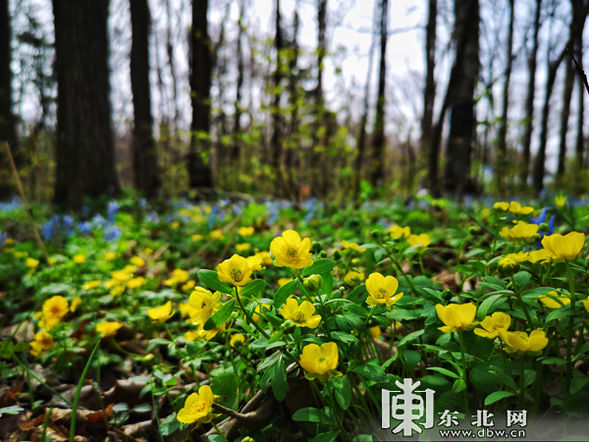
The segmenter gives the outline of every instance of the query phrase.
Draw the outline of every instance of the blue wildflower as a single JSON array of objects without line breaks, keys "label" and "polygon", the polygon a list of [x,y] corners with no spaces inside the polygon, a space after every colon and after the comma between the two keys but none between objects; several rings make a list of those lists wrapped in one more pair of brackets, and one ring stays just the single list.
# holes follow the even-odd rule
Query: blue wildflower
[{"label": "blue wildflower", "polygon": [[122,235],[121,229],[117,226],[113,224],[105,228],[103,240],[104,239],[105,242],[115,241],[119,239]]},{"label": "blue wildflower", "polygon": [[114,223],[114,219],[120,207],[116,200],[113,200],[108,203],[107,210],[107,216],[110,223]]},{"label": "blue wildflower", "polygon": [[78,230],[81,234],[86,235],[90,234],[92,230],[92,226],[91,223],[86,221],[87,222],[83,222],[79,223],[78,228]]}]

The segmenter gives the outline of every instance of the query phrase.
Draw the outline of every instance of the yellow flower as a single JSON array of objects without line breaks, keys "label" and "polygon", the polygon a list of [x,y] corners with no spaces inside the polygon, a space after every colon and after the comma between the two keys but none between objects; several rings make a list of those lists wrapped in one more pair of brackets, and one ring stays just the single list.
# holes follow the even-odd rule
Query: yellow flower
[{"label": "yellow flower", "polygon": [[110,261],[114,260],[116,258],[116,254],[112,252],[107,252],[105,255],[105,260]]},{"label": "yellow flower", "polygon": [[501,339],[506,343],[508,347],[507,351],[510,352],[518,351],[525,352],[538,352],[545,348],[548,343],[548,339],[545,335],[545,332],[541,330],[533,330],[529,335],[523,331],[519,331],[509,332],[504,329],[499,329],[498,332]]},{"label": "yellow flower", "polygon": [[445,333],[450,333],[457,330],[469,330],[475,327],[478,323],[474,321],[476,314],[476,306],[472,303],[466,304],[452,304],[445,306],[438,304],[436,306],[436,311],[440,319],[446,326],[438,328]]},{"label": "yellow flower", "polygon": [[560,234],[556,234],[544,237],[541,244],[558,260],[575,260],[581,253],[585,243],[585,234],[578,232],[572,232],[564,236]]},{"label": "yellow flower", "polygon": [[281,309],[279,309],[280,314],[287,320],[291,320],[297,327],[303,327],[316,328],[319,324],[321,320],[321,315],[314,315],[315,311],[315,307],[308,301],[304,301],[299,305],[298,301],[292,298],[289,298]]},{"label": "yellow flower", "polygon": [[182,269],[175,269],[172,273],[172,277],[164,281],[164,285],[169,286],[173,286],[180,283],[184,283],[189,280],[189,276],[188,272]]},{"label": "yellow flower", "polygon": [[[560,295],[560,297],[556,291],[550,291],[545,295],[539,295],[538,300],[546,307],[552,309],[560,308],[564,305],[568,305],[572,301],[568,297],[564,295]],[[552,295],[552,297],[546,296],[548,295]]]},{"label": "yellow flower", "polygon": [[[513,256],[506,256],[499,259],[498,264],[498,269],[501,274],[505,276],[510,276],[518,272],[520,267],[519,261]],[[511,255],[516,255],[514,254],[508,254]]]},{"label": "yellow flower", "polygon": [[143,251],[144,254],[148,256],[151,256],[153,254],[153,250],[150,248],[145,248]]},{"label": "yellow flower", "polygon": [[233,334],[230,339],[230,346],[232,347],[241,346],[244,342],[245,344],[246,339],[244,335],[237,333],[235,334]]},{"label": "yellow flower", "polygon": [[507,330],[511,323],[511,316],[505,313],[501,312],[495,312],[490,316],[486,316],[479,324],[482,328],[478,328],[474,329],[474,333],[482,337],[493,339],[498,336],[498,329],[502,328],[503,329]]},{"label": "yellow flower", "polygon": [[539,226],[535,224],[529,224],[523,221],[519,221],[513,228],[504,227],[500,232],[500,235],[507,240],[514,241],[522,239],[528,241],[536,239]]},{"label": "yellow flower", "polygon": [[134,278],[133,278],[127,282],[127,287],[130,289],[134,289],[139,288],[147,282],[144,277],[136,277]]},{"label": "yellow flower", "polygon": [[264,251],[257,253],[255,256],[260,258],[261,259],[261,263],[265,266],[269,266],[271,265],[273,261],[271,256],[269,252],[265,251]]},{"label": "yellow flower", "polygon": [[193,307],[188,303],[182,303],[178,305],[182,317],[191,317],[195,315],[197,311],[197,309]]},{"label": "yellow flower", "polygon": [[532,251],[528,253],[528,257],[527,261],[535,264],[536,263],[540,262],[540,266],[541,265],[549,264],[554,257],[548,250],[544,249],[539,249],[541,250]]},{"label": "yellow flower", "polygon": [[370,328],[370,329],[371,334],[374,340],[379,339],[381,335],[381,331],[379,326],[375,326]]},{"label": "yellow flower", "polygon": [[353,250],[360,253],[364,253],[368,250],[366,249],[361,249],[359,245],[356,243],[351,243],[347,241],[343,240],[341,243],[345,250]]},{"label": "yellow flower", "polygon": [[118,322],[103,321],[97,324],[95,328],[96,332],[100,334],[102,338],[113,335],[116,335],[117,331],[121,328],[123,324]]},{"label": "yellow flower", "polygon": [[191,236],[191,239],[196,242],[199,241],[201,241],[203,238],[203,236],[199,234],[195,234]]},{"label": "yellow flower", "polygon": [[253,235],[254,231],[254,227],[240,227],[238,230],[238,234],[243,237],[248,237]]},{"label": "yellow flower", "polygon": [[115,271],[111,272],[111,274],[112,278],[120,284],[123,284],[127,282],[133,278],[133,274],[125,271],[122,271],[118,270],[120,271]]},{"label": "yellow flower", "polygon": [[365,277],[364,273],[362,272],[354,271],[350,271],[345,275],[344,280],[347,284],[353,285],[357,284],[363,281]]},{"label": "yellow flower", "polygon": [[248,263],[247,259],[241,256],[234,254],[231,258],[224,261],[218,265],[217,270],[218,276],[220,281],[241,287],[247,285],[251,280],[252,269]]},{"label": "yellow flower", "polygon": [[155,308],[149,309],[147,312],[148,316],[155,322],[165,322],[173,316],[171,300],[166,303],[162,306]]},{"label": "yellow flower", "polygon": [[34,341],[29,344],[31,348],[31,354],[36,357],[39,357],[42,353],[43,350],[41,346],[37,341]]},{"label": "yellow flower", "polygon": [[125,290],[126,287],[123,285],[115,285],[110,291],[110,295],[114,297],[117,296],[121,295]]},{"label": "yellow flower", "polygon": [[36,268],[39,264],[39,260],[37,260],[33,258],[27,258],[26,262],[26,266],[30,268]]},{"label": "yellow flower", "polygon": [[222,229],[218,229],[211,231],[209,234],[210,237],[214,239],[219,239],[221,240],[225,238],[225,237],[223,234],[223,233]]},{"label": "yellow flower", "polygon": [[250,249],[251,248],[251,244],[249,243],[242,243],[240,244],[236,244],[235,247],[238,252],[244,252]]},{"label": "yellow flower", "polygon": [[137,270],[137,267],[133,265],[129,264],[130,265],[126,265],[122,270],[122,272],[128,273],[132,274],[133,273]]},{"label": "yellow flower", "polygon": [[90,290],[99,286],[101,281],[99,280],[92,280],[94,281],[89,281],[82,285],[82,289],[85,290]]},{"label": "yellow flower", "polygon": [[279,278],[277,282],[279,287],[281,287],[290,282],[294,279],[291,278]]},{"label": "yellow flower", "polygon": [[80,296],[79,296],[75,298],[74,298],[70,306],[70,312],[74,312],[78,309],[76,308],[81,304],[81,300],[82,301]]},{"label": "yellow flower", "polygon": [[568,197],[560,195],[562,196],[555,196],[554,200],[557,207],[562,208],[566,205],[567,198]]},{"label": "yellow flower", "polygon": [[419,235],[411,235],[407,238],[407,242],[412,246],[421,245],[420,250],[424,250],[431,244],[431,240],[428,234],[421,234]]},{"label": "yellow flower", "polygon": [[388,307],[396,303],[403,295],[403,293],[395,294],[398,288],[398,280],[392,276],[384,276],[376,271],[369,276],[366,282],[366,289],[369,294],[369,296],[366,301],[370,306],[385,305]]},{"label": "yellow flower", "polygon": [[193,280],[189,280],[183,285],[181,286],[182,290],[186,291],[191,290],[193,289],[196,283],[197,282]]},{"label": "yellow flower", "polygon": [[270,246],[270,251],[275,258],[274,265],[281,267],[288,267],[297,269],[301,269],[312,264],[312,256],[310,252],[311,242],[309,238],[302,240],[299,234],[293,230],[288,230],[283,232],[282,236],[273,239]]},{"label": "yellow flower", "polygon": [[177,419],[180,423],[190,424],[198,421],[198,426],[202,423],[207,423],[211,421],[213,417],[212,411],[213,395],[211,388],[207,385],[204,385],[199,388],[198,393],[191,394],[187,399],[183,408],[178,412]]},{"label": "yellow flower", "polygon": [[522,207],[522,206],[519,202],[513,201],[512,201],[509,206],[509,211],[512,213],[522,215],[528,215],[533,212],[534,208],[530,206]]},{"label": "yellow flower", "polygon": [[190,316],[194,324],[204,325],[215,312],[221,308],[220,298],[221,294],[218,292],[212,293],[208,290],[201,287],[196,287],[194,292],[190,295],[189,304],[196,311]]},{"label": "yellow flower", "polygon": [[335,370],[338,364],[338,349],[336,344],[332,342],[320,345],[322,346],[320,347],[316,344],[310,344],[305,346],[300,357],[300,366],[307,371],[305,377],[311,380],[317,377],[323,381],[327,380],[330,376],[337,376],[342,374]]},{"label": "yellow flower", "polygon": [[519,263],[522,263],[530,260],[530,253],[532,252],[527,252],[521,251],[517,253],[511,253],[507,254],[504,258],[510,258],[514,260]]},{"label": "yellow flower", "polygon": [[582,302],[587,312],[589,313],[589,298],[588,296],[587,300],[583,300]]},{"label": "yellow flower", "polygon": [[68,313],[69,309],[69,305],[67,300],[63,296],[56,295],[47,300],[44,304],[42,308],[42,315],[44,322],[45,330],[49,331],[54,326],[58,324],[64,316]]},{"label": "yellow flower", "polygon": [[390,235],[392,239],[404,238],[408,238],[411,234],[411,232],[410,227],[402,227],[397,225],[393,225],[388,227],[388,230],[391,232]]},{"label": "yellow flower", "polygon": [[81,264],[85,262],[86,261],[86,257],[85,256],[81,254],[78,254],[73,257],[73,261],[77,264]]},{"label": "yellow flower", "polygon": [[170,225],[171,228],[173,229],[177,229],[180,225],[180,223],[176,221],[177,222],[172,222]]},{"label": "yellow flower", "polygon": [[255,254],[257,255],[247,257],[246,259],[249,267],[251,268],[252,272],[261,270],[263,269],[262,264],[263,257],[259,254]]},{"label": "yellow flower", "polygon": [[145,265],[145,261],[141,258],[137,256],[133,256],[130,260],[131,264],[139,268],[144,266]]},{"label": "yellow flower", "polygon": [[55,257],[49,257],[47,261],[48,261],[48,264],[52,265],[56,263],[57,262],[57,258]]},{"label": "yellow flower", "polygon": [[494,209],[498,211],[502,211],[505,212],[509,210],[510,204],[506,202],[496,202],[493,206]]},{"label": "yellow flower", "polygon": [[34,337],[35,338],[35,342],[37,342],[42,350],[49,350],[53,347],[54,343],[54,341],[52,337],[49,333],[45,332],[39,332],[41,333],[36,333]]}]

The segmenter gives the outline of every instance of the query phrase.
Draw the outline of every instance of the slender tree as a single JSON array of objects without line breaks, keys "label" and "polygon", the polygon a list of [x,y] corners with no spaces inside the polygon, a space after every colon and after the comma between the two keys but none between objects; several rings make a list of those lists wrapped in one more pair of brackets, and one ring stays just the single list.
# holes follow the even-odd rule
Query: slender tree
[{"label": "slender tree", "polygon": [[434,146],[432,138],[433,136],[433,115],[435,100],[435,61],[437,22],[437,0],[429,0],[428,15],[428,21],[426,27],[426,78],[424,92],[424,97],[423,114],[421,122],[422,135],[421,142],[421,151],[428,156],[428,185],[431,189],[437,185],[438,167],[438,160],[439,155],[437,151],[438,146]]},{"label": "slender tree", "polygon": [[[237,65],[238,73],[236,85],[236,96],[234,104],[233,139],[232,159],[233,165],[236,171],[239,164],[241,151],[240,149],[241,137],[241,129],[240,120],[242,113],[242,91],[244,80],[244,57],[242,45],[244,30],[244,14],[245,0],[240,0],[240,14],[238,22],[237,53]],[[237,173],[235,173],[235,178],[237,178]],[[237,180],[235,180],[235,185],[237,185]]]},{"label": "slender tree", "polygon": [[502,98],[502,112],[498,136],[498,148],[495,174],[497,186],[500,195],[504,195],[505,191],[505,175],[504,171],[507,166],[507,130],[508,120],[509,98],[509,89],[514,57],[513,52],[514,19],[515,13],[515,0],[508,0],[509,10],[508,40],[507,44],[505,76],[504,80]]},{"label": "slender tree", "polygon": [[149,6],[147,0],[130,0],[130,5],[132,28],[132,42],[130,62],[131,84],[133,96],[134,124],[132,144],[135,188],[144,192],[150,197],[156,196],[161,185],[158,168],[158,160],[156,146],[152,131],[153,120],[151,110],[151,105],[149,75],[149,38],[150,16]]},{"label": "slender tree", "polygon": [[283,36],[280,0],[276,0],[275,5],[275,33],[274,44],[276,55],[276,65],[273,74],[273,88],[271,108],[272,127],[271,146],[271,165],[275,174],[277,187],[278,190],[284,192],[285,181],[282,175],[280,166],[283,153],[283,123],[282,112],[280,106],[282,94],[282,90],[283,68],[282,59],[284,47],[284,40]]},{"label": "slender tree", "polygon": [[115,159],[109,95],[108,42],[107,32],[108,0],[81,1],[77,0],[53,0],[55,31],[56,70],[58,86],[57,132],[55,202],[74,209],[81,207],[84,197],[96,197],[102,194],[118,192],[119,182],[115,167]]},{"label": "slender tree", "polygon": [[536,74],[539,30],[541,25],[540,18],[542,4],[542,0],[536,0],[534,19],[533,26],[532,48],[528,56],[528,68],[529,76],[527,84],[527,92],[525,104],[525,111],[523,143],[523,155],[520,178],[522,190],[526,188],[529,174],[531,154],[531,144],[533,128],[534,106],[534,101],[536,82]]},{"label": "slender tree", "polygon": [[455,81],[451,82],[449,91],[451,107],[450,127],[446,153],[446,165],[444,175],[444,187],[446,191],[463,196],[469,190],[472,144],[474,139],[475,121],[474,109],[475,105],[474,96],[475,85],[478,78],[479,68],[479,0],[454,0],[455,35],[460,38],[465,38],[463,42],[457,41],[457,47],[464,45],[464,50],[462,60],[456,60],[454,68]]},{"label": "slender tree", "polygon": [[21,156],[15,128],[15,118],[12,111],[12,72],[10,67],[11,59],[11,30],[8,0],[0,0],[0,145],[0,200],[5,200],[10,198],[15,190],[11,182],[12,173],[4,147],[4,142],[7,142],[10,146],[18,166],[21,162]]},{"label": "slender tree", "polygon": [[374,130],[372,140],[372,145],[370,175],[370,181],[373,187],[381,185],[384,179],[385,141],[384,133],[385,119],[385,98],[386,76],[386,56],[387,34],[388,0],[380,0],[380,24],[379,28],[380,38],[380,56],[379,77]]},{"label": "slender tree", "polygon": [[210,145],[210,115],[211,111],[210,98],[212,63],[211,45],[209,36],[207,15],[208,9],[208,0],[193,0],[192,7],[192,27],[190,35],[191,49],[191,72],[190,79],[192,106],[191,143],[188,158],[188,169],[190,186],[195,188],[206,187],[213,187],[213,179],[210,156],[211,152]]},{"label": "slender tree", "polygon": [[556,177],[559,181],[563,179],[566,165],[567,140],[567,136],[569,132],[569,121],[571,106],[571,101],[573,92],[575,72],[572,61],[569,57],[566,57],[565,66],[563,98],[560,118],[559,148],[557,170]]}]

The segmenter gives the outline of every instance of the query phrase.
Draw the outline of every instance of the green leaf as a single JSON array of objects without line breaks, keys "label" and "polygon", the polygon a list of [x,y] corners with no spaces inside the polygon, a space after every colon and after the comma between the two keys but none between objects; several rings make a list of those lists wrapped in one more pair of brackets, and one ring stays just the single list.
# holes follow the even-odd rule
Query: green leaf
[{"label": "green leaf", "polygon": [[203,269],[198,272],[198,276],[202,283],[204,284],[209,288],[216,291],[227,294],[234,294],[233,290],[226,284],[219,280],[217,272],[211,270]]},{"label": "green leaf", "polygon": [[467,388],[465,381],[461,378],[457,379],[456,379],[452,387],[452,391],[454,394],[458,394]]},{"label": "green leaf", "polygon": [[358,342],[358,339],[354,336],[348,333],[343,332],[339,331],[333,331],[331,334],[333,338],[339,341],[346,343],[354,344],[354,343]]},{"label": "green leaf", "polygon": [[75,293],[75,288],[67,284],[61,283],[53,283],[44,287],[39,290],[39,294],[44,295],[53,295],[64,294]]},{"label": "green leaf", "polygon": [[540,359],[540,358],[537,360],[541,360],[542,364],[551,365],[549,364],[554,364],[558,366],[564,365],[568,362],[567,361],[561,358],[553,357],[548,357],[550,358]]},{"label": "green leaf", "polygon": [[405,350],[403,353],[403,357],[410,371],[411,370],[421,361],[421,355],[417,352],[413,350]]},{"label": "green leaf", "polygon": [[425,330],[421,329],[411,333],[407,335],[399,342],[398,346],[401,346],[417,338],[425,333]]},{"label": "green leaf", "polygon": [[296,421],[308,422],[321,423],[330,423],[331,420],[324,411],[311,407],[303,408],[298,410],[292,415],[292,419]]},{"label": "green leaf", "polygon": [[169,436],[180,428],[181,424],[176,417],[178,413],[174,412],[167,416],[165,420],[160,423],[160,429],[163,436]]},{"label": "green leaf", "polygon": [[435,371],[453,378],[459,378],[461,377],[457,374],[447,369],[440,367],[428,367],[427,370],[430,370]]},{"label": "green leaf", "polygon": [[507,301],[507,297],[502,294],[497,294],[488,297],[481,303],[477,310],[477,320],[482,321],[487,315],[490,311],[492,313],[499,305]]},{"label": "green leaf", "polygon": [[222,306],[220,310],[215,313],[204,325],[204,330],[212,330],[220,327],[227,322],[231,315],[233,311],[235,300],[232,300],[227,302]]},{"label": "green leaf", "polygon": [[283,359],[282,358],[277,361],[274,365],[274,377],[272,381],[272,388],[274,395],[278,401],[283,401],[286,397],[286,393],[289,389],[287,381],[287,376],[286,367]]},{"label": "green leaf", "polygon": [[310,266],[305,268],[302,273],[302,276],[309,276],[315,274],[319,274],[332,271],[336,264],[333,260],[329,259],[318,259]]},{"label": "green leaf", "polygon": [[321,433],[314,437],[310,439],[309,438],[309,442],[333,442],[337,437],[339,433],[339,431],[328,431],[330,432],[325,432]]},{"label": "green leaf", "polygon": [[352,396],[352,392],[351,387],[349,381],[347,377],[340,377],[338,378],[333,378],[332,383],[334,387],[334,392],[336,400],[340,407],[344,410],[348,409],[350,405]]},{"label": "green leaf", "polygon": [[570,391],[573,395],[574,394],[581,390],[588,382],[589,384],[589,378],[585,376],[573,376],[571,383]]},{"label": "green leaf", "polygon": [[257,367],[257,371],[260,371],[267,367],[269,367],[273,364],[280,359],[282,353],[281,351],[277,351],[272,354],[272,355],[268,357]]},{"label": "green leaf", "polygon": [[10,407],[6,407],[0,408],[0,416],[1,418],[3,414],[15,415],[19,414],[19,412],[24,410],[25,409],[18,406],[8,406]]},{"label": "green leaf", "polygon": [[238,385],[237,378],[233,372],[224,372],[212,378],[210,387],[215,395],[224,396],[231,396],[237,393]]},{"label": "green leaf", "polygon": [[489,405],[494,403],[504,398],[516,396],[516,393],[507,391],[497,391],[492,393],[486,397],[484,403],[485,405]]},{"label": "green leaf", "polygon": [[524,375],[524,386],[527,387],[533,383],[537,377],[538,373],[536,371],[532,370],[525,370]]},{"label": "green leaf", "polygon": [[296,279],[287,283],[278,289],[274,296],[274,299],[273,303],[275,308],[279,309],[294,292],[296,288],[297,284],[297,280]]},{"label": "green leaf", "polygon": [[386,377],[384,370],[381,366],[372,365],[367,363],[366,365],[362,365],[354,368],[352,371],[361,375],[368,379],[378,383],[384,381]]},{"label": "green leaf", "polygon": [[266,288],[267,284],[264,280],[260,279],[255,279],[251,281],[240,291],[240,296],[248,296],[256,294]]},{"label": "green leaf", "polygon": [[523,291],[529,282],[532,276],[531,274],[525,271],[520,271],[514,275],[514,279],[520,290],[521,291]]},{"label": "green leaf", "polygon": [[151,412],[152,408],[150,404],[142,404],[137,406],[132,409],[132,412],[140,413],[144,413]]}]

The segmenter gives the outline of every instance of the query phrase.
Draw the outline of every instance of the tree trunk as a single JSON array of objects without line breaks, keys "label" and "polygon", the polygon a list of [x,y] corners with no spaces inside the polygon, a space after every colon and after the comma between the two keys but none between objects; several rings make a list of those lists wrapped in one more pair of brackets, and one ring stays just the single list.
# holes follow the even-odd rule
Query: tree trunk
[{"label": "tree trunk", "polygon": [[115,167],[115,158],[111,120],[111,107],[109,98],[108,39],[107,32],[108,0],[81,1],[77,0],[53,0],[55,31],[56,67],[58,86],[58,92],[55,202],[69,208],[77,209],[81,207],[84,197],[94,198],[105,193],[112,194],[119,191],[119,183]]},{"label": "tree trunk", "polygon": [[238,73],[236,87],[236,96],[234,106],[233,142],[232,157],[235,179],[234,183],[237,188],[237,171],[240,160],[241,131],[240,120],[242,113],[241,101],[244,78],[244,64],[242,43],[244,27],[243,23],[244,17],[244,4],[245,0],[241,0],[240,5],[240,17],[238,22],[239,30],[237,40],[237,65]]},{"label": "tree trunk", "polygon": [[520,179],[521,183],[521,190],[527,188],[527,184],[529,173],[531,154],[531,144],[533,128],[534,104],[538,45],[542,0],[536,0],[536,7],[533,28],[533,33],[532,48],[528,58],[528,67],[529,75],[527,93],[525,105],[525,123],[523,141],[523,156]]},{"label": "tree trunk", "polygon": [[208,32],[208,22],[207,18],[208,0],[193,0],[192,17],[192,30],[190,35],[191,47],[191,72],[190,79],[192,108],[191,141],[190,151],[188,157],[188,169],[190,186],[195,188],[204,187],[213,187],[213,178],[211,166],[210,115],[211,108],[210,101],[210,94],[212,65],[211,44]]},{"label": "tree trunk", "polygon": [[300,148],[299,124],[300,90],[299,86],[300,76],[298,72],[298,67],[299,47],[298,43],[299,27],[300,23],[298,9],[298,1],[295,5],[293,21],[293,38],[291,44],[292,55],[289,61],[289,71],[288,84],[290,111],[290,141],[286,151],[285,163],[288,179],[289,198],[299,202],[301,182],[299,170],[300,160],[299,150]]},{"label": "tree trunk", "polygon": [[435,60],[437,21],[437,0],[429,0],[428,17],[428,21],[426,27],[426,79],[424,91],[424,100],[423,115],[421,123],[422,134],[421,143],[421,151],[428,156],[428,187],[431,189],[437,185],[438,169],[438,161],[439,153],[437,147],[432,143],[433,131],[433,113],[435,101]]},{"label": "tree trunk", "polygon": [[366,130],[366,126],[368,118],[370,86],[370,81],[374,60],[374,52],[376,36],[375,31],[377,20],[376,10],[376,4],[375,7],[373,17],[373,30],[371,36],[371,43],[369,51],[369,61],[366,79],[364,95],[363,112],[360,123],[360,128],[357,142],[358,150],[357,156],[355,162],[356,171],[355,176],[354,190],[356,203],[359,203],[360,187],[363,166],[367,132]]},{"label": "tree trunk", "polygon": [[[576,157],[575,166],[575,173],[578,177],[580,172],[583,168],[584,136],[584,132],[583,128],[584,124],[584,97],[586,92],[582,76],[578,74],[578,99],[577,122],[577,133],[575,147],[575,153]],[[577,61],[582,68],[583,64],[583,32],[577,34],[577,39],[575,43],[575,54]],[[574,181],[578,183],[579,179]]]},{"label": "tree trunk", "polygon": [[563,100],[561,112],[561,122],[559,138],[559,149],[557,171],[556,177],[560,182],[564,175],[566,164],[567,138],[569,127],[568,123],[569,121],[571,100],[574,86],[574,79],[575,71],[571,59],[567,58],[565,65],[565,87],[563,93]]},{"label": "tree trunk", "polygon": [[282,71],[282,58],[284,46],[281,24],[281,13],[280,0],[276,0],[275,23],[275,38],[274,42],[276,54],[276,66],[273,75],[273,91],[271,107],[272,126],[271,147],[272,151],[271,158],[271,164],[275,178],[276,187],[279,192],[285,193],[285,181],[282,175],[280,164],[281,162],[283,150],[282,136],[283,122],[280,104],[282,93],[282,87],[281,85],[283,76]]},{"label": "tree trunk", "polygon": [[156,196],[160,188],[161,184],[159,176],[157,151],[152,131],[153,118],[151,112],[150,84],[149,79],[149,37],[150,13],[147,0],[130,0],[130,5],[132,28],[132,44],[130,60],[131,83],[133,96],[134,120],[134,125],[132,146],[134,165],[134,178],[136,189],[146,193],[150,197]]},{"label": "tree trunk", "polygon": [[[475,84],[478,78],[479,66],[478,54],[479,50],[479,0],[455,0],[454,4],[455,22],[455,35],[465,39],[463,60],[457,60],[455,65],[461,67],[455,72],[457,80],[452,85],[449,91],[451,108],[450,127],[446,155],[446,165],[444,177],[444,189],[452,194],[463,195],[469,191],[472,144],[474,139],[475,124],[474,107],[474,92]],[[457,42],[457,47],[461,45],[461,42]]]},{"label": "tree trunk", "polygon": [[380,0],[380,10],[381,14],[380,19],[380,55],[379,78],[374,129],[372,141],[372,154],[370,172],[370,182],[373,187],[381,186],[384,180],[385,144],[384,130],[385,120],[385,97],[386,75],[386,56],[387,32],[388,0]]},{"label": "tree trunk", "polygon": [[12,112],[12,72],[10,67],[11,59],[11,30],[8,0],[0,0],[0,201],[9,199],[16,192],[16,188],[12,183],[12,172],[3,142],[7,142],[11,148],[14,159],[18,166],[22,165],[22,160],[15,128],[15,118]]},{"label": "tree trunk", "polygon": [[515,0],[508,0],[510,12],[509,20],[507,53],[506,54],[507,62],[504,81],[502,99],[502,113],[498,136],[498,145],[497,160],[495,172],[498,193],[503,196],[505,193],[505,187],[506,169],[508,165],[507,158],[507,130],[509,102],[509,88],[514,56],[513,51],[514,16]]}]

